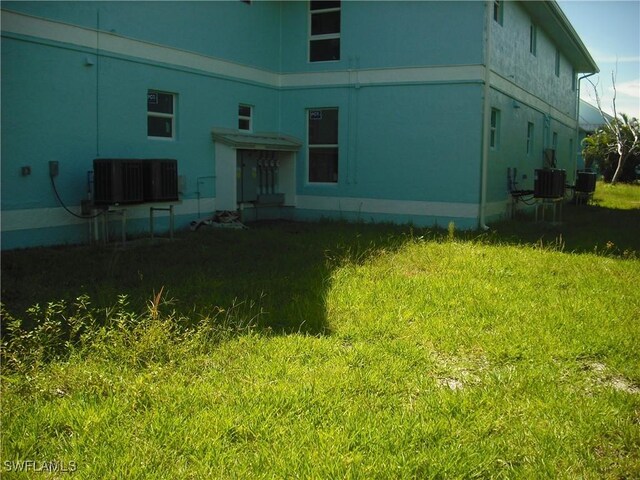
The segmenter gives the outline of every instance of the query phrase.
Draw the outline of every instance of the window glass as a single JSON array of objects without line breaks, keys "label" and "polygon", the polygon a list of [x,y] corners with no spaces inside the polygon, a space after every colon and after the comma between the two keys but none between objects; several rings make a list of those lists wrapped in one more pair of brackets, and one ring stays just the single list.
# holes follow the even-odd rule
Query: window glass
[{"label": "window glass", "polygon": [[309,145],[330,145],[338,143],[338,109],[323,109],[321,110],[309,110]]},{"label": "window glass", "polygon": [[311,1],[310,4],[310,10],[312,11],[317,10],[321,10],[335,8],[339,8],[341,3],[340,1]]},{"label": "window glass", "polygon": [[321,2],[313,1],[308,4],[310,9],[309,22],[309,62],[335,61],[340,60],[341,8],[341,2],[337,1],[331,1]]},{"label": "window glass", "polygon": [[161,113],[172,114],[173,112],[173,95],[171,94],[164,93],[152,91],[148,91],[148,111]]},{"label": "window glass", "polygon": [[309,182],[336,183],[338,179],[338,148],[317,148],[309,147]]},{"label": "window glass", "polygon": [[243,130],[252,131],[252,107],[248,105],[244,105],[240,104],[238,108],[238,129]]},{"label": "window glass", "polygon": [[340,33],[340,10],[336,11],[319,13],[313,13],[311,21],[311,35],[319,35]]},{"label": "window glass", "polygon": [[503,21],[503,15],[502,11],[503,7],[503,2],[500,0],[494,0],[493,7],[493,17],[495,21],[501,25],[502,25]]},{"label": "window glass", "polygon": [[491,109],[490,130],[490,148],[497,148],[499,143],[500,114],[499,110],[495,109]]},{"label": "window glass", "polygon": [[175,124],[174,126],[175,117],[174,113],[175,95],[170,93],[161,92],[154,90],[147,90],[147,133],[148,137],[170,138],[174,138],[175,134]]},{"label": "window glass", "polygon": [[308,154],[308,163],[309,171],[308,181],[319,183],[336,183],[338,180],[338,161],[339,157],[338,138],[338,109],[333,108],[329,109],[310,109],[308,112],[308,141],[309,145]]},{"label": "window glass", "polygon": [[530,52],[534,55],[536,55],[537,45],[537,28],[534,24],[530,24]]},{"label": "window glass", "polygon": [[310,43],[310,61],[314,62],[319,61],[325,61],[340,60],[340,39],[328,39],[326,40],[312,40]]},{"label": "window glass", "polygon": [[153,137],[160,137],[173,138],[173,124],[172,118],[158,117],[148,116],[148,136]]},{"label": "window glass", "polygon": [[531,155],[533,147],[534,127],[534,124],[530,122],[528,123],[527,132],[527,138],[526,153]]}]

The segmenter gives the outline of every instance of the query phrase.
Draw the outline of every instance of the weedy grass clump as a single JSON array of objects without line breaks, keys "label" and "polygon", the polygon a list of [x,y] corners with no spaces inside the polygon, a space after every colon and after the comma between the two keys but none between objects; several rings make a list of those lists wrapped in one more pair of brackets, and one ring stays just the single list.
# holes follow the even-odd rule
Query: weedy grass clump
[{"label": "weedy grass clump", "polygon": [[202,353],[226,338],[251,331],[262,313],[259,306],[252,301],[234,303],[228,308],[217,307],[208,315],[197,318],[185,317],[170,308],[174,300],[162,298],[163,288],[148,301],[146,311],[135,313],[129,303],[126,295],[119,295],[116,304],[109,308],[101,309],[92,307],[89,297],[84,294],[69,306],[65,301],[49,302],[43,307],[37,304],[27,310],[31,326],[25,329],[22,320],[14,318],[2,305],[2,319],[5,332],[1,347],[2,363],[5,373],[27,376],[53,362],[63,362],[72,357],[81,358],[95,357],[121,365],[138,368],[151,364],[176,362],[190,354]]}]

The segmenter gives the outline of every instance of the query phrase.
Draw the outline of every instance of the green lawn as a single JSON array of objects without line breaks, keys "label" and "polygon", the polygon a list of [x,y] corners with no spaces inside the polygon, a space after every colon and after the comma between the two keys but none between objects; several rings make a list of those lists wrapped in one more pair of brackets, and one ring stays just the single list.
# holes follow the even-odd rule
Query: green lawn
[{"label": "green lawn", "polygon": [[[566,205],[562,225],[535,223],[529,216],[493,226],[491,233],[438,232],[385,225],[265,223],[244,231],[203,230],[152,246],[135,243],[126,248],[57,248],[4,253],[2,261],[3,328],[11,333],[3,347],[2,398],[2,474],[8,478],[49,478],[41,473],[10,473],[21,461],[52,462],[75,469],[76,478],[639,478],[640,472],[640,211],[636,205],[640,187],[599,185],[594,206]],[[36,328],[16,330],[14,316]]]}]

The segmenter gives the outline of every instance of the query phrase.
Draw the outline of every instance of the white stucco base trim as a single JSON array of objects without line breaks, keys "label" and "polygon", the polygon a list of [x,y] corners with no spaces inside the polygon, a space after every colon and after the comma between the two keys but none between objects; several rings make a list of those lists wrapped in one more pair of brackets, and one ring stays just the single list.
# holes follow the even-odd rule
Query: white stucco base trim
[{"label": "white stucco base trim", "polygon": [[[86,224],[91,219],[80,219],[71,215],[61,207],[45,208],[10,210],[2,211],[0,231],[5,232]],[[150,206],[174,205],[174,215],[194,215],[194,220],[199,210],[202,216],[207,216],[215,211],[215,198],[201,198],[198,205],[198,199],[190,199],[177,202],[169,202],[162,204],[146,204],[123,206],[117,208],[126,208],[126,215],[128,220],[143,219],[149,219],[149,210]],[[79,215],[81,210],[79,206],[68,207],[73,212]],[[168,212],[156,212],[156,217],[168,216]],[[119,221],[116,217],[111,217],[111,221]]]},{"label": "white stucco base trim", "polygon": [[382,214],[427,216],[461,218],[477,218],[479,205],[475,203],[436,202],[365,198],[333,197],[303,195],[298,195],[296,207],[301,209],[333,211],[356,212]]}]

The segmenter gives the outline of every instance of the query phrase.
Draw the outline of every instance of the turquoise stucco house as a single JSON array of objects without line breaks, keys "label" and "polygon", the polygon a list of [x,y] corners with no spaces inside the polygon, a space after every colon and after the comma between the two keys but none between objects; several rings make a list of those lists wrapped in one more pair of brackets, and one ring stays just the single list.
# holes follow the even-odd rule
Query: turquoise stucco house
[{"label": "turquoise stucco house", "polygon": [[[506,214],[509,202],[507,171],[517,170],[518,188],[533,188],[533,170],[543,167],[543,150],[554,148],[558,167],[567,169],[568,181],[573,181],[578,143],[579,76],[598,71],[597,66],[555,1],[388,2],[384,1],[234,1],[220,2],[2,2],[2,249],[88,241],[97,222],[81,217],[81,204],[93,196],[93,159],[152,158],[177,159],[179,200],[173,202],[177,229],[219,210],[241,210],[247,219],[264,214],[302,220],[322,217],[446,225],[453,220],[459,228],[477,228]],[[149,204],[126,207],[126,228],[130,233],[148,230]],[[167,226],[167,213],[161,210],[158,221]],[[50,162],[57,162],[57,171],[51,179]]]}]

